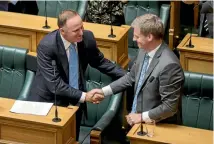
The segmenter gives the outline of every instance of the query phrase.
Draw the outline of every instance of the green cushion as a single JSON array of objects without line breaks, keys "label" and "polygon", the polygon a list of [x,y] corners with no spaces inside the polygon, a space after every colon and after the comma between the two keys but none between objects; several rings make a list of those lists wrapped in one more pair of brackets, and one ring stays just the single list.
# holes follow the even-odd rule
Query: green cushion
[{"label": "green cushion", "polygon": [[[85,14],[85,12],[87,5],[87,1],[64,1],[60,0],[52,1],[48,1],[46,0],[47,4],[47,16],[50,17],[58,17],[59,13],[62,13],[60,12],[67,9],[71,9],[77,11],[82,18],[84,18]],[[38,15],[45,16],[45,1],[37,1],[38,8],[39,10]]]},{"label": "green cushion", "polygon": [[187,72],[185,72],[184,97],[183,95],[182,100],[182,117],[183,125],[188,126],[206,129],[210,129],[213,130],[213,124],[212,120],[213,114],[213,75],[195,73]]},{"label": "green cushion", "polygon": [[[87,107],[88,119],[82,118],[81,125],[79,142],[80,141],[84,138],[81,137],[87,136],[86,141],[84,141],[84,143],[91,140],[89,138],[87,135],[88,131],[92,129],[94,130],[101,131],[102,134],[101,137],[104,136],[103,131],[108,131],[107,129],[113,124],[117,125],[119,127],[116,127],[112,128],[115,130],[119,130],[116,128],[120,127],[121,129],[121,113],[120,109],[122,106],[122,93],[118,93],[118,94],[112,96],[106,97],[105,98],[101,103],[96,105],[96,104],[87,103]],[[113,81],[110,77],[89,66],[88,66],[86,71],[85,73],[86,85],[87,91],[88,91],[95,88],[101,88],[109,84]]]},{"label": "green cushion", "polygon": [[[106,97],[100,104],[96,105],[91,103],[87,103],[87,108],[88,118],[87,120],[83,119],[82,124],[82,125],[92,127],[96,124],[107,110],[110,102],[112,99],[112,97]],[[88,91],[95,88],[102,88],[102,87],[107,85],[108,84],[112,81],[112,79],[106,75],[103,74],[96,69],[92,68],[89,65],[88,68],[85,74],[86,80],[86,85],[87,91]]]},{"label": "green cushion", "polygon": [[12,47],[0,46],[0,96],[3,97],[15,99],[21,99],[23,100],[28,96],[31,84],[33,80],[34,76],[34,72],[27,70],[26,65],[26,58],[28,50],[26,49],[16,48]]},{"label": "green cushion", "polygon": [[11,98],[16,99],[19,95],[24,84],[26,70],[25,72],[25,61],[26,57],[27,49],[21,49],[9,47],[4,47],[0,46],[0,96],[3,97]]},{"label": "green cushion", "polygon": [[[170,5],[168,4],[161,4],[160,2],[156,1],[129,1],[124,7],[124,12],[125,22],[127,25],[131,25],[131,24],[136,17],[143,15],[147,13],[151,13],[159,16],[161,19],[164,25],[165,30],[166,29],[168,23],[170,10]],[[129,58],[132,59],[137,56],[138,53],[132,52],[135,51],[131,49],[138,49],[136,42],[133,42],[133,31],[132,27],[129,31],[128,36],[128,48],[130,49],[129,52]],[[166,32],[164,33],[167,33],[167,29]]]}]

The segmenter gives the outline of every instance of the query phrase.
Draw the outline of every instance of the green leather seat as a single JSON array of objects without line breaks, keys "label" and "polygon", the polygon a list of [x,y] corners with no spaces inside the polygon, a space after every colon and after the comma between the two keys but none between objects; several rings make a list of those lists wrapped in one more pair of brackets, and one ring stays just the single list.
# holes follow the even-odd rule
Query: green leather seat
[{"label": "green leather seat", "polygon": [[[162,4],[158,1],[129,1],[124,7],[124,12],[125,22],[127,25],[131,25],[131,24],[136,17],[143,15],[147,13],[150,13],[158,15],[161,19],[164,25],[164,28],[166,29],[168,23],[170,10],[170,5],[168,4]],[[133,31],[132,27],[129,31],[128,36],[128,54],[130,59],[133,60],[138,54],[138,47],[136,43],[137,42],[133,42]],[[165,34],[167,31],[165,29]]]},{"label": "green leather seat", "polygon": [[12,47],[0,46],[0,97],[4,97],[7,98],[24,100],[26,99],[29,93],[30,87],[34,77],[35,73],[27,68],[27,60],[26,62],[27,56],[27,49],[16,48]]},{"label": "green leather seat", "polygon": [[[87,1],[83,0],[85,1],[74,1],[76,0],[66,1],[58,0],[54,1],[50,1],[46,0],[47,4],[47,16],[50,17],[55,17],[57,18],[60,12],[67,9],[71,9],[77,11],[82,18],[84,18],[87,6]],[[45,1],[37,1],[38,8],[39,10],[38,15],[43,16],[45,16]]]},{"label": "green leather seat", "polygon": [[213,130],[213,75],[195,73],[187,72],[185,72],[184,97],[183,95],[182,100],[182,117],[183,125],[193,127],[205,129]]},{"label": "green leather seat", "polygon": [[[79,139],[79,143],[88,144],[90,143],[90,132],[92,131],[96,131],[100,133],[100,135],[96,137],[99,142],[99,139],[101,143],[103,142],[103,138],[105,135],[105,133],[111,133],[113,132],[108,132],[108,128],[115,128],[111,125],[114,124],[121,128],[120,126],[121,122],[119,122],[119,110],[122,106],[122,93],[121,93],[108,97],[106,97],[99,105],[88,103],[87,104],[88,119],[83,118],[81,123]],[[85,74],[87,90],[90,90],[96,88],[100,88],[107,85],[112,82],[112,79],[106,75],[93,68],[89,66],[88,67]],[[118,117],[118,121],[116,120]],[[118,122],[118,124],[115,123]]]}]

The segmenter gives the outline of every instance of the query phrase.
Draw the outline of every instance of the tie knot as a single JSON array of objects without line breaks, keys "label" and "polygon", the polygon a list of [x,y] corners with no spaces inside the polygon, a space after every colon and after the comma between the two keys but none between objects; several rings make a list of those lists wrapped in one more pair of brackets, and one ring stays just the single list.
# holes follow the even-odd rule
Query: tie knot
[{"label": "tie knot", "polygon": [[71,43],[69,47],[70,49],[74,48],[74,50],[76,46],[75,43]]}]

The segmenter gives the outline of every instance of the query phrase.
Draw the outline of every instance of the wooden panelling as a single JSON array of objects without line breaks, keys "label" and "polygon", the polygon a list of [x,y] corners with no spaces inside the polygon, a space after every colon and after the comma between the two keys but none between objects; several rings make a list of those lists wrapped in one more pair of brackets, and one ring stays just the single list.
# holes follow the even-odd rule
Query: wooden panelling
[{"label": "wooden panelling", "polygon": [[32,51],[36,49],[36,32],[30,31],[20,30],[9,28],[4,28],[0,27],[0,44],[3,45],[15,47],[26,48]]},{"label": "wooden panelling", "polygon": [[12,113],[11,114],[10,109],[15,101],[15,100],[3,98],[0,98],[0,140],[5,140],[23,143],[27,143],[36,144],[38,143],[43,144],[71,144],[75,143],[76,135],[76,119],[75,114],[78,108],[79,107],[72,106],[72,109],[63,107],[58,107],[59,116],[62,120],[61,122],[57,123],[53,122],[52,120],[54,117],[55,112],[55,108],[53,106],[47,116],[30,115],[24,114],[20,114]]},{"label": "wooden panelling", "polygon": [[192,38],[192,43],[194,46],[194,48],[188,48],[187,45],[189,44],[190,36],[188,33],[183,40],[181,42],[178,47],[178,48],[180,52],[180,61],[182,66],[184,70],[194,72],[196,72],[208,74],[213,74],[213,39],[207,38],[198,37],[194,35]]}]

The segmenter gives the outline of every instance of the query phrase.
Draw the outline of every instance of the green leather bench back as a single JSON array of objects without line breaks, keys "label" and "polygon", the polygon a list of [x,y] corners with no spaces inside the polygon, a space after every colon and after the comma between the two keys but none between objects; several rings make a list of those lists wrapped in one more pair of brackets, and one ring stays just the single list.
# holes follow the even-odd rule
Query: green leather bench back
[{"label": "green leather bench back", "polygon": [[183,95],[182,100],[182,117],[183,125],[193,127],[213,130],[213,75],[195,73],[187,72],[185,72],[184,97]]},{"label": "green leather bench back", "polygon": [[[125,22],[127,25],[131,25],[131,24],[136,17],[143,15],[147,13],[151,13],[159,16],[161,19],[164,25],[164,28],[166,28],[168,23],[170,7],[168,4],[161,4],[160,2],[156,1],[129,1],[124,7],[124,12]],[[128,50],[129,56],[132,60],[138,53],[138,47],[136,43],[136,42],[133,41],[133,31],[132,27],[129,31],[128,36],[128,45],[129,49]]]},{"label": "green leather bench back", "polygon": [[26,69],[26,62],[27,54],[28,50],[26,49],[16,48],[12,47],[0,46],[0,97],[3,97],[15,99],[22,99],[24,100],[27,96],[28,95],[31,83],[35,74],[31,71]]},{"label": "green leather bench back", "polygon": [[[67,9],[71,9],[77,11],[82,18],[84,18],[86,10],[87,5],[87,1],[83,0],[85,1],[74,1],[76,0],[66,1],[60,0],[52,1],[46,0],[47,4],[47,16],[50,17],[55,17],[57,18],[60,12]],[[38,15],[43,16],[45,16],[45,1],[37,1],[38,8],[39,10]]]},{"label": "green leather bench back", "polygon": [[[119,94],[116,95],[107,97],[98,105],[95,104],[87,103],[87,105],[88,119],[83,121],[82,120],[82,125],[90,127],[93,127],[100,119],[107,110],[113,109],[115,108],[114,103],[119,100],[121,100],[121,97],[118,97]],[[88,67],[85,74],[86,82],[86,87],[88,91],[95,88],[101,88],[109,84],[113,81],[112,78],[104,74],[103,74],[96,69],[93,68],[89,66]]]}]

